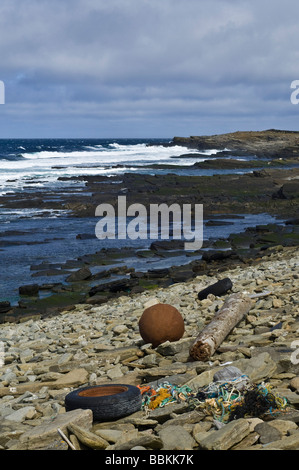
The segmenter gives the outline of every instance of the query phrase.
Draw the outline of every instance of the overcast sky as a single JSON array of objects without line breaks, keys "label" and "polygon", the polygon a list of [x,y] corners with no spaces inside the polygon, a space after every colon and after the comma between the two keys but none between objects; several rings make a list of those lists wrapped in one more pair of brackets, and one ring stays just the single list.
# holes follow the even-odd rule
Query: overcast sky
[{"label": "overcast sky", "polygon": [[241,130],[260,130],[272,128],[299,130],[299,106],[291,103],[291,82],[299,79],[299,0],[42,0],[0,0],[0,79],[5,84],[5,104],[0,105],[0,138],[19,137],[166,137],[211,134]]}]

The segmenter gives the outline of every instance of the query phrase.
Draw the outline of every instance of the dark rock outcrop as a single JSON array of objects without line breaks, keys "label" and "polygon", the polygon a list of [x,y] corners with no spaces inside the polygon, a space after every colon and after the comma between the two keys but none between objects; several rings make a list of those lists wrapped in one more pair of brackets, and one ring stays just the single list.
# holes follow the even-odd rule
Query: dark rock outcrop
[{"label": "dark rock outcrop", "polygon": [[35,296],[38,294],[39,288],[38,284],[34,284],[30,285],[24,285],[19,287],[19,293],[20,295],[31,296]]}]

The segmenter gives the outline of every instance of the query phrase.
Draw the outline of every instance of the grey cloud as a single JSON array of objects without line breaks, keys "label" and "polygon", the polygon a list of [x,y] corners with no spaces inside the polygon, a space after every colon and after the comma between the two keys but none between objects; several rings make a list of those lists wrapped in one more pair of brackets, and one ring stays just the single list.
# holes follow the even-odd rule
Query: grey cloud
[{"label": "grey cloud", "polygon": [[83,135],[101,124],[107,130],[109,125],[119,127],[122,119],[124,132],[130,130],[132,122],[136,123],[134,131],[144,135],[157,129],[168,134],[172,125],[174,134],[185,133],[188,125],[187,135],[197,133],[196,129],[204,120],[206,127],[210,126],[210,134],[224,121],[233,131],[240,122],[244,127],[254,124],[258,128],[265,125],[296,128],[296,110],[289,100],[291,81],[299,78],[297,45],[299,38],[297,19],[298,5],[294,0],[278,1],[188,0],[74,0],[70,1],[46,0],[2,0],[0,7],[0,53],[1,59],[0,79],[6,83],[6,105],[0,108],[0,121],[2,129],[9,130],[9,122],[16,133],[21,120],[27,117],[39,132],[57,132],[57,122],[62,122],[68,135],[81,127]]}]

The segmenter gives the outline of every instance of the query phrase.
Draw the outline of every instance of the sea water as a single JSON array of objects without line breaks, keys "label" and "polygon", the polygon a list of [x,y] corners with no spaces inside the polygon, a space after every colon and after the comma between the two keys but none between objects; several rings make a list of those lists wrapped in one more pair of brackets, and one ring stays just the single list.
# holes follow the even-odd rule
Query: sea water
[{"label": "sea water", "polygon": [[[180,146],[165,146],[171,139],[16,139],[1,139],[0,144],[0,195],[20,194],[24,191],[37,195],[45,191],[55,200],[58,189],[60,193],[64,190],[77,192],[84,190],[84,180],[67,179],[78,176],[91,175],[120,176],[126,172],[160,174],[172,172],[181,175],[206,175],[232,173],[232,170],[202,170],[190,168],[195,162],[213,158],[218,149],[197,152]],[[132,247],[136,249],[148,248],[152,240],[99,240],[94,236],[97,219],[92,217],[83,219],[70,217],[66,210],[10,209],[2,207],[0,199],[0,300],[9,300],[16,303],[18,296],[18,286],[33,283],[63,282],[66,276],[60,276],[33,279],[30,267],[44,262],[59,263],[107,248],[115,248]],[[250,226],[275,221],[271,216],[261,215],[246,215],[242,218],[230,220],[233,225],[214,227],[204,227],[204,239],[226,237],[231,233],[237,233]],[[185,263],[191,260],[183,256],[156,260],[126,259],[125,264],[140,270],[152,269]],[[145,167],[154,163],[175,165],[171,168],[150,169]],[[75,238],[80,233],[89,234],[90,238],[82,239]],[[237,174],[243,172],[236,169]]]}]

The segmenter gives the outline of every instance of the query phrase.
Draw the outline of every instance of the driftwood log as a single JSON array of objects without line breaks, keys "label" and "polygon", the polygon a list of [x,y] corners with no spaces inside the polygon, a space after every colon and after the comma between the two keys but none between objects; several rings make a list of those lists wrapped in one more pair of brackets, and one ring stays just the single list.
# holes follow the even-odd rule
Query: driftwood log
[{"label": "driftwood log", "polygon": [[249,311],[253,304],[251,298],[240,293],[236,293],[228,297],[219,311],[215,315],[211,321],[199,334],[190,348],[190,356],[196,360],[205,361],[209,359],[232,330],[245,316]]}]

